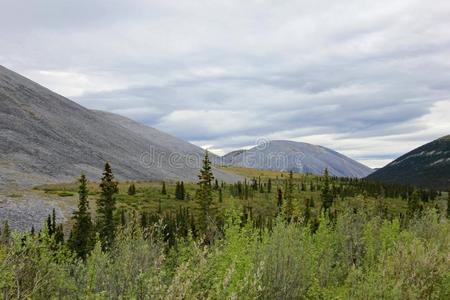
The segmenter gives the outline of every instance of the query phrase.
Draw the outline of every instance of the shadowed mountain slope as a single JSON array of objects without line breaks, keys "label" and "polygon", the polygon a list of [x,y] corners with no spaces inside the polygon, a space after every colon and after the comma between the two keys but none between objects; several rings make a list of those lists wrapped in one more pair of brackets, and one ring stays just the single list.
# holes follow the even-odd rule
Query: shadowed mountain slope
[{"label": "shadowed mountain slope", "polygon": [[426,188],[433,188],[447,191],[450,189],[450,134],[413,150],[395,160],[386,166],[369,175],[367,178],[372,180],[409,185],[413,185]]}]

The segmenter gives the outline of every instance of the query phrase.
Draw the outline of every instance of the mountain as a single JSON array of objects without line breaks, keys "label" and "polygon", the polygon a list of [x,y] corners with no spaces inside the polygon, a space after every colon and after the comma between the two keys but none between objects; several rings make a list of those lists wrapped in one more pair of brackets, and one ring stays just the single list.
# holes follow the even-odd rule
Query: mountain
[{"label": "mountain", "polygon": [[450,187],[450,134],[415,149],[408,153],[400,157],[384,167],[371,174],[367,178],[371,180],[409,185],[413,185],[426,188],[433,188],[447,191]]},{"label": "mountain", "polygon": [[222,157],[222,164],[229,165],[253,168],[262,169],[299,172],[317,174],[322,174],[327,167],[331,175],[343,177],[365,177],[373,171],[370,168],[330,149],[320,146],[305,143],[289,141],[271,141],[264,145],[257,146],[248,150],[240,150],[234,151]]},{"label": "mountain", "polygon": [[[0,186],[15,184],[21,186],[27,186],[47,182],[72,180],[83,172],[91,179],[99,179],[105,160],[110,162],[118,179],[141,180],[196,180],[204,150],[196,146],[153,128],[148,127],[121,116],[105,112],[89,110],[12,71],[0,66]],[[234,181],[239,178],[215,168],[214,173],[219,180]],[[219,158],[211,154],[213,161]]]}]

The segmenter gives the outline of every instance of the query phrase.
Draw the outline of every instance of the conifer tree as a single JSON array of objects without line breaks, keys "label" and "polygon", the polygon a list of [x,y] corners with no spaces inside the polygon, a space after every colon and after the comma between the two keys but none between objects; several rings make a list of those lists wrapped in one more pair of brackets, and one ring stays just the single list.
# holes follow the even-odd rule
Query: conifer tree
[{"label": "conifer tree", "polygon": [[53,235],[54,231],[53,232],[52,219],[50,213],[47,218],[47,229],[48,233],[50,236]]},{"label": "conifer tree", "polygon": [[128,195],[130,195],[131,196],[136,194],[136,189],[134,183],[130,184],[130,185],[128,189]]},{"label": "conifer tree", "polygon": [[202,168],[200,171],[199,180],[198,184],[199,188],[197,192],[197,201],[200,207],[199,225],[201,230],[206,230],[212,202],[213,201],[212,190],[212,180],[214,179],[212,171],[211,163],[208,156],[208,151],[205,151],[205,155]]},{"label": "conifer tree", "polygon": [[267,187],[267,192],[270,193],[271,193],[272,185],[271,179],[269,177]]},{"label": "conifer tree", "polygon": [[63,244],[64,242],[64,233],[63,226],[64,225],[60,224],[56,226],[55,230],[54,239],[55,237],[55,242],[59,244]]},{"label": "conifer tree", "polygon": [[322,205],[323,210],[325,211],[329,211],[333,203],[333,196],[330,190],[330,182],[328,169],[326,168],[324,172],[323,179],[323,185],[321,193]]},{"label": "conifer tree", "polygon": [[215,178],[214,189],[214,190],[218,190],[219,186],[218,180],[216,179]]},{"label": "conifer tree", "polygon": [[162,188],[161,193],[162,195],[166,195],[167,194],[165,182],[163,180],[162,184]]},{"label": "conifer tree", "polygon": [[185,192],[184,183],[185,182],[181,181],[180,186],[180,196],[181,200],[185,200]]},{"label": "conifer tree", "polygon": [[175,198],[178,200],[180,200],[180,184],[177,180],[175,188]]},{"label": "conifer tree", "polygon": [[72,218],[74,223],[73,225],[68,243],[69,248],[76,253],[78,257],[84,260],[93,248],[95,243],[94,240],[93,224],[92,223],[89,208],[87,180],[84,174],[82,174],[79,180],[79,185],[78,196],[79,194],[78,210],[74,212]]},{"label": "conifer tree", "polygon": [[290,171],[289,176],[286,183],[285,198],[284,216],[289,223],[292,219],[294,209],[293,202],[293,194],[294,190],[293,177],[293,173],[294,172]]},{"label": "conifer tree", "polygon": [[278,188],[277,195],[277,206],[279,210],[280,211],[282,207],[283,203],[283,196],[281,188]]},{"label": "conifer tree", "polygon": [[53,208],[52,213],[52,229],[55,234],[57,230],[56,216],[56,213],[55,208]]},{"label": "conifer tree", "polygon": [[7,244],[9,243],[11,234],[9,226],[8,221],[4,221],[3,226],[3,228],[1,232],[0,241],[3,244]]},{"label": "conifer tree", "polygon": [[222,203],[223,201],[222,188],[219,188],[219,202]]},{"label": "conifer tree", "polygon": [[419,193],[417,189],[415,189],[411,195],[408,200],[408,216],[411,217],[415,214],[421,210],[421,202]]},{"label": "conifer tree", "polygon": [[99,199],[97,201],[97,229],[99,233],[100,241],[102,245],[102,249],[105,251],[110,250],[114,240],[115,234],[115,225],[114,221],[115,201],[116,201],[115,196],[118,192],[118,184],[115,180],[110,166],[108,162],[106,162],[104,170],[103,175],[100,186],[101,190],[101,194]]},{"label": "conifer tree", "polygon": [[123,208],[120,212],[120,223],[122,227],[125,227],[126,223],[126,220],[125,211]]},{"label": "conifer tree", "polygon": [[447,195],[447,217],[450,218],[450,188]]}]

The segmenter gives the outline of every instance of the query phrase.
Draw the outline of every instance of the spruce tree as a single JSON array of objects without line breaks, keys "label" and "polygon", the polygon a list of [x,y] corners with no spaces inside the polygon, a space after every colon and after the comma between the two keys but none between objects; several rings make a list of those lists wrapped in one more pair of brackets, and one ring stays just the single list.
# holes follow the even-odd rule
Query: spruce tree
[{"label": "spruce tree", "polygon": [[213,201],[212,190],[212,180],[214,179],[210,160],[209,161],[208,151],[205,151],[205,155],[202,168],[200,171],[199,180],[198,184],[199,188],[197,192],[197,202],[200,208],[199,225],[201,230],[206,230],[212,202]]},{"label": "spruce tree", "polygon": [[450,218],[450,188],[447,195],[447,217]]},{"label": "spruce tree", "polygon": [[53,235],[54,231],[53,233],[52,219],[50,213],[47,218],[47,229],[48,233],[50,236]]},{"label": "spruce tree", "polygon": [[56,216],[56,212],[54,207],[52,210],[52,223],[51,221],[52,231],[54,233],[56,233],[57,229]]},{"label": "spruce tree", "polygon": [[219,202],[222,203],[223,201],[222,188],[219,188]]},{"label": "spruce tree", "polygon": [[180,186],[180,196],[181,200],[185,200],[185,192],[184,183],[185,182],[181,181]]},{"label": "spruce tree", "polygon": [[272,185],[271,179],[269,177],[267,187],[267,192],[270,193],[271,193]]},{"label": "spruce tree", "polygon": [[106,162],[104,170],[103,175],[100,186],[101,190],[101,194],[97,202],[97,228],[102,246],[102,250],[106,251],[111,249],[114,240],[115,234],[115,225],[114,221],[115,201],[116,201],[115,196],[118,192],[118,184],[115,180],[110,166],[108,162]]},{"label": "spruce tree", "polygon": [[291,171],[287,180],[286,185],[285,195],[285,199],[284,216],[289,223],[292,219],[294,209],[293,202],[293,194],[294,190],[293,177],[293,172]]},{"label": "spruce tree", "polygon": [[64,225],[60,224],[56,226],[55,230],[54,239],[55,237],[55,242],[59,244],[63,244],[64,242],[64,233],[63,226]]},{"label": "spruce tree", "polygon": [[166,195],[167,194],[165,182],[163,180],[162,184],[162,188],[161,193],[162,195]]},{"label": "spruce tree", "polygon": [[130,195],[131,196],[136,194],[136,189],[134,183],[130,184],[130,185],[128,189],[128,195]]},{"label": "spruce tree", "polygon": [[279,210],[280,212],[283,204],[283,194],[281,188],[278,188],[277,193],[277,206]]},{"label": "spruce tree", "polygon": [[178,200],[180,200],[180,184],[177,180],[175,190],[175,198]]},{"label": "spruce tree", "polygon": [[324,172],[323,179],[323,184],[321,194],[322,203],[322,207],[324,211],[329,211],[333,203],[333,196],[330,190],[330,182],[328,169],[326,168]]},{"label": "spruce tree", "polygon": [[78,257],[84,260],[93,248],[95,243],[94,240],[93,224],[92,223],[89,208],[87,180],[84,174],[82,174],[79,180],[79,185],[78,196],[79,194],[78,210],[73,213],[72,219],[74,223],[73,225],[68,243],[69,248],[76,253]]},{"label": "spruce tree", "polygon": [[415,189],[411,195],[408,200],[408,216],[411,217],[412,217],[417,213],[421,211],[421,202],[419,193],[417,189]]},{"label": "spruce tree", "polygon": [[9,226],[8,221],[4,221],[3,226],[3,228],[1,232],[0,241],[3,244],[7,244],[9,243],[11,234]]}]

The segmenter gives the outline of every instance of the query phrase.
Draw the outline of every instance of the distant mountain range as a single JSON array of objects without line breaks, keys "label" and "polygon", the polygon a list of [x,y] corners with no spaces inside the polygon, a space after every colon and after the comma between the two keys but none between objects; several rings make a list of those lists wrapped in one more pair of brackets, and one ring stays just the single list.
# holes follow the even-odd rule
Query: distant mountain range
[{"label": "distant mountain range", "polygon": [[417,186],[427,188],[433,188],[443,190],[450,190],[450,135],[447,136],[440,138],[413,150],[395,160],[386,166],[369,175],[367,178],[371,180]]},{"label": "distant mountain range", "polygon": [[365,177],[371,173],[372,169],[333,150],[320,146],[299,142],[274,140],[262,145],[257,146],[248,150],[240,150],[234,151],[222,157],[222,161],[224,165],[228,165],[252,168],[273,170],[286,171],[290,171],[315,174],[322,174],[327,167],[330,174],[334,176],[347,177]]},{"label": "distant mountain range", "polygon": [[[121,116],[105,112],[89,110],[12,71],[0,66],[0,186],[11,185],[27,186],[47,182],[72,180],[82,172],[92,179],[99,179],[105,161],[111,162],[114,172],[120,179],[143,180],[157,179],[174,180],[196,180],[201,160],[204,154],[204,150],[196,146],[153,128],[143,125]],[[219,180],[230,181],[239,180],[239,176],[215,169],[214,173]],[[217,156],[211,154],[212,161],[219,160]]]}]

